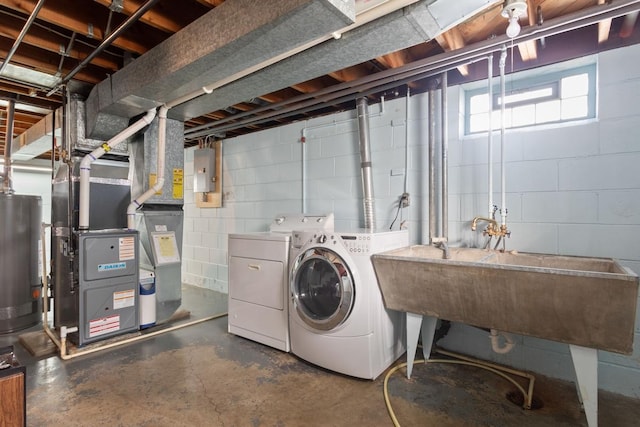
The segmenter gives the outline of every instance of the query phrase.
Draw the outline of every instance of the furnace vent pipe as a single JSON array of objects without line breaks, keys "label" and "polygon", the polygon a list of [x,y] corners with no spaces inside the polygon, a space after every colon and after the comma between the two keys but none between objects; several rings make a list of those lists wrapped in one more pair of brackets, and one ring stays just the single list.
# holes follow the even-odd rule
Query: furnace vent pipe
[{"label": "furnace vent pipe", "polygon": [[79,230],[89,230],[89,224],[90,188],[90,178],[91,164],[113,148],[152,122],[156,114],[156,109],[147,110],[147,114],[133,124],[116,135],[101,146],[85,156],[80,163],[80,189],[79,202],[80,206],[79,215]]},{"label": "furnace vent pipe", "polygon": [[136,211],[140,206],[154,195],[162,190],[164,185],[165,157],[166,135],[166,123],[168,108],[166,105],[160,107],[158,114],[159,120],[158,125],[159,131],[157,151],[156,181],[154,185],[141,195],[135,198],[129,205],[127,209],[127,225],[128,229],[135,229],[135,217]]},{"label": "furnace vent pipe", "polygon": [[7,109],[7,117],[6,132],[4,152],[4,162],[3,185],[3,193],[8,194],[12,194],[13,192],[11,156],[13,136],[15,105],[15,101],[9,99]]},{"label": "furnace vent pipe", "polygon": [[357,111],[359,131],[359,140],[361,163],[361,171],[363,187],[364,217],[365,221],[364,228],[368,230],[376,230],[375,205],[372,171],[371,152],[370,136],[367,98],[363,97],[357,99]]}]

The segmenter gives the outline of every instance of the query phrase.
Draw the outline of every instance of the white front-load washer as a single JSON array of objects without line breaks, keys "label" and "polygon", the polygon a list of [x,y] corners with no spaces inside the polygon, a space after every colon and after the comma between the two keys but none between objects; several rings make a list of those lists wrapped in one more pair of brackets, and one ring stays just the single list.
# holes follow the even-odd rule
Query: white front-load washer
[{"label": "white front-load washer", "polygon": [[230,234],[228,238],[228,269],[229,273],[228,290],[228,332],[288,352],[290,347],[288,315],[289,261],[291,234],[293,229],[312,230],[333,230],[334,226],[333,214],[313,215],[296,213],[279,215],[273,221],[268,232],[261,232],[237,234]]},{"label": "white front-load washer", "polygon": [[409,242],[407,230],[376,232],[360,230],[355,232],[319,232],[293,233],[292,249],[297,246],[295,257],[291,258],[289,323],[290,328],[291,352],[302,359],[325,369],[359,378],[374,379],[393,363],[404,351],[404,318],[401,313],[385,309],[370,258],[372,254],[407,246]]}]

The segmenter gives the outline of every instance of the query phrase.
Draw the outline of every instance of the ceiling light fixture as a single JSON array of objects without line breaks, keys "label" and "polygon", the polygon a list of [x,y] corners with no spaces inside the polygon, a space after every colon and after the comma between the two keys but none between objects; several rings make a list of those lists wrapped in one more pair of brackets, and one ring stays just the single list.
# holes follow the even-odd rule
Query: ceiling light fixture
[{"label": "ceiling light fixture", "polygon": [[521,28],[518,21],[520,17],[525,15],[527,11],[527,4],[525,0],[505,0],[501,14],[501,15],[509,20],[509,24],[506,30],[506,34],[509,38],[513,38],[517,36],[520,32]]}]

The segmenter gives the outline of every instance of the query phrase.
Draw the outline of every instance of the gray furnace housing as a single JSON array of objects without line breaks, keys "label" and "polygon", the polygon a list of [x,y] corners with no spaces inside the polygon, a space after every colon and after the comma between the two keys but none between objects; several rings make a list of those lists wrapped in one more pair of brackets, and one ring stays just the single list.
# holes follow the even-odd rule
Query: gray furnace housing
[{"label": "gray furnace housing", "polygon": [[[52,189],[52,262],[51,283],[54,299],[54,328],[78,326],[80,332],[69,335],[70,339],[80,345],[139,329],[138,287],[139,269],[144,268],[156,272],[156,307],[158,323],[168,320],[181,304],[181,264],[183,185],[183,123],[168,118],[166,141],[165,184],[161,192],[150,199],[138,211],[136,217],[136,230],[128,230],[126,210],[133,198],[138,197],[152,185],[157,177],[156,164],[156,152],[158,140],[158,118],[145,128],[90,165],[89,231],[79,231],[79,168],[82,157],[105,142],[85,137],[84,103],[74,96],[68,106],[70,121],[69,134],[65,141],[65,151],[71,155],[57,170]],[[125,259],[120,251],[123,238],[127,249]],[[133,253],[128,247],[132,240],[135,247]]]},{"label": "gray furnace housing", "polygon": [[103,339],[121,333],[137,331],[139,325],[138,302],[139,289],[138,246],[138,232],[134,230],[102,230],[104,231],[86,232],[79,235],[79,263],[80,267],[79,288],[79,307],[80,319],[78,327],[78,344],[82,345]]}]

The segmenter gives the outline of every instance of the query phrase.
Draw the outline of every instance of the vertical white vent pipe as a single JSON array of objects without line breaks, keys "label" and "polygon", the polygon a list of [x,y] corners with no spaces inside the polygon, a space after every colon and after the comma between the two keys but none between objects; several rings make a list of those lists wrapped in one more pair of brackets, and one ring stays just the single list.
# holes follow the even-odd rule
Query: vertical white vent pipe
[{"label": "vertical white vent pipe", "polygon": [[127,229],[135,229],[135,218],[136,210],[146,201],[156,193],[162,190],[164,183],[165,159],[166,131],[166,123],[168,107],[164,105],[159,108],[158,117],[159,117],[158,128],[157,164],[156,169],[156,180],[155,184],[142,194],[136,197],[129,205],[127,209]]},{"label": "vertical white vent pipe", "polygon": [[79,230],[89,230],[90,184],[90,178],[91,164],[113,148],[152,122],[156,114],[156,110],[152,109],[147,111],[146,115],[136,122],[116,135],[101,146],[85,156],[80,163],[80,180],[79,211]]},{"label": "vertical white vent pipe", "polygon": [[488,111],[489,113],[487,123],[488,121],[488,130],[487,134],[488,144],[488,213],[487,218],[493,218],[494,212],[493,207],[494,203],[493,200],[493,142],[492,138],[493,136],[493,126],[492,122],[493,110],[493,52],[488,57]]},{"label": "vertical white vent pipe", "polygon": [[372,171],[371,152],[369,123],[368,110],[368,102],[365,97],[357,98],[357,111],[359,131],[359,143],[361,162],[361,171],[363,187],[364,217],[365,221],[364,228],[368,230],[376,230],[375,205]]},{"label": "vertical white vent pipe", "polygon": [[507,50],[506,45],[502,45],[499,67],[500,69],[501,99],[501,126],[500,141],[501,163],[501,167],[500,171],[501,175],[501,207],[500,211],[502,220],[501,225],[506,228],[507,217],[506,198],[506,184],[505,161],[505,92],[506,94],[505,85],[506,80],[505,75],[505,70],[507,55]]},{"label": "vertical white vent pipe", "polygon": [[14,192],[13,187],[12,176],[11,153],[12,149],[13,133],[14,124],[15,102],[14,100],[9,100],[7,107],[7,116],[4,153],[4,161],[3,184],[2,192],[6,194],[11,194]]}]

